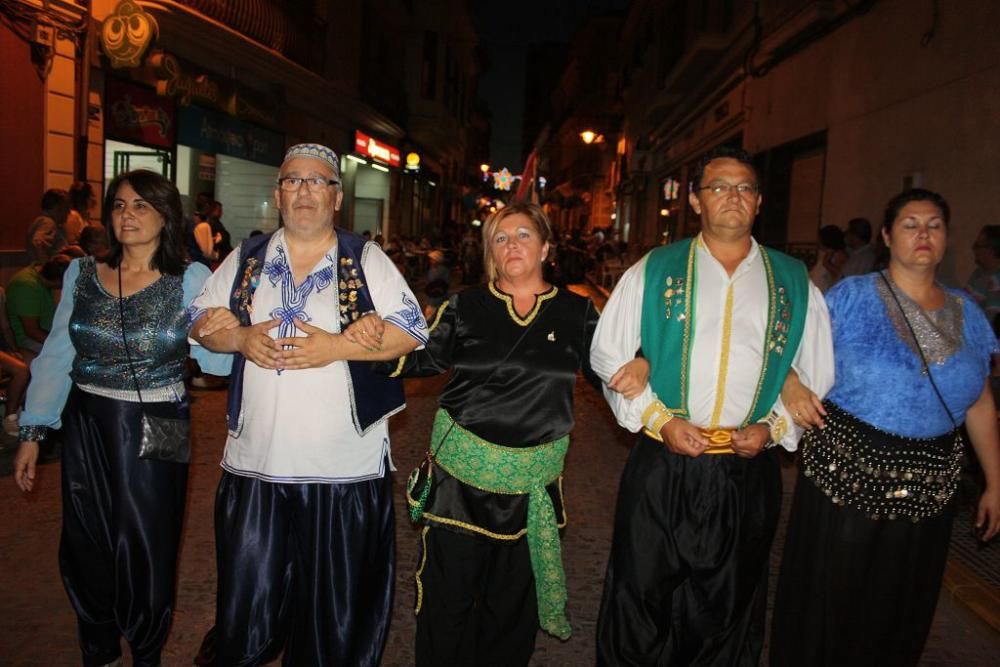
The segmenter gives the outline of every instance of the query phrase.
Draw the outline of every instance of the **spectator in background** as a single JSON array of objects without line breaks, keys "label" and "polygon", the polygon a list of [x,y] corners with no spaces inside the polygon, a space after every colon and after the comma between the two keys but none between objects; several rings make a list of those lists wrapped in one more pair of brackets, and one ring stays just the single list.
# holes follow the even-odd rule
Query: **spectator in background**
[{"label": "spectator in background", "polygon": [[90,219],[91,212],[96,205],[96,198],[92,187],[87,181],[76,181],[69,189],[69,196],[71,207],[66,223],[66,239],[68,244],[78,244],[81,233],[87,228],[91,226]]},{"label": "spectator in background", "polygon": [[211,202],[210,213],[208,220],[211,230],[216,256],[216,265],[222,261],[233,249],[231,242],[231,235],[223,224],[222,219],[224,208],[222,203],[216,200]]},{"label": "spectator in background", "polygon": [[976,266],[969,278],[966,288],[974,300],[985,312],[989,321],[994,323],[1000,312],[1000,225],[985,225],[980,231],[972,247]]},{"label": "spectator in background", "polygon": [[29,363],[40,351],[52,325],[52,320],[56,307],[55,290],[61,286],[62,277],[71,260],[68,256],[60,254],[55,256],[43,264],[33,264],[19,271],[13,275],[7,286],[7,316],[14,334],[17,347]]},{"label": "spectator in background", "polygon": [[6,387],[6,409],[3,424],[4,431],[11,436],[17,436],[19,427],[18,418],[18,413],[29,378],[29,369],[22,356],[18,351],[13,331],[6,314],[6,291],[0,286],[0,369],[11,378]]},{"label": "spectator in background", "polygon": [[70,201],[68,193],[61,189],[49,189],[44,194],[41,201],[41,214],[32,222],[27,233],[26,248],[33,263],[44,263],[57,254],[60,249],[67,245],[66,223],[70,208]]},{"label": "spectator in background", "polygon": [[215,248],[216,239],[209,220],[211,214],[213,201],[204,193],[200,193],[196,200],[196,210],[192,219],[187,223],[186,238],[186,244],[191,261],[200,263],[210,268],[218,258]]},{"label": "spectator in background", "polygon": [[835,225],[827,225],[819,230],[819,249],[816,262],[809,272],[810,278],[815,285],[825,294],[841,277],[842,270],[847,258],[846,246],[843,231]]},{"label": "spectator in background", "polygon": [[424,312],[425,318],[429,321],[438,308],[448,297],[450,286],[450,269],[447,264],[445,255],[442,251],[434,249],[427,254],[429,267],[425,289],[427,300]]},{"label": "spectator in background", "polygon": [[86,255],[95,257],[102,260],[107,253],[109,248],[109,244],[106,230],[101,226],[90,225],[84,228],[81,232],[77,245],[83,250]]},{"label": "spectator in background", "polygon": [[868,273],[874,270],[877,257],[876,249],[871,245],[872,229],[869,219],[859,217],[852,219],[848,222],[847,229],[844,236],[844,240],[848,250],[848,257],[842,269],[842,277]]},{"label": "spectator in background", "polygon": [[480,281],[482,262],[482,248],[476,234],[471,227],[467,227],[463,235],[459,244],[459,257],[461,258],[462,280],[462,285],[471,285],[478,284]]}]

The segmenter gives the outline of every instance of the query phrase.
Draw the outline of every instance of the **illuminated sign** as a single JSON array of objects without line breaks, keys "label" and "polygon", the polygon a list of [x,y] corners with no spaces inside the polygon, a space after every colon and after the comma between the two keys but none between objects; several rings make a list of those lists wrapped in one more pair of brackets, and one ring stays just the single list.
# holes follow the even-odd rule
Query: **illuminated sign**
[{"label": "illuminated sign", "polygon": [[106,134],[120,140],[167,148],[172,148],[176,133],[175,110],[173,100],[165,100],[150,90],[109,77],[106,84]]},{"label": "illuminated sign", "polygon": [[110,15],[102,23],[100,30],[100,43],[104,52],[110,60],[112,68],[139,67],[143,56],[158,35],[158,26],[154,17],[143,10],[139,3],[131,0],[121,0]]},{"label": "illuminated sign", "polygon": [[400,151],[396,148],[382,143],[367,135],[359,131],[355,131],[355,151],[363,155],[367,156],[384,163],[392,167],[399,167],[401,163]]}]

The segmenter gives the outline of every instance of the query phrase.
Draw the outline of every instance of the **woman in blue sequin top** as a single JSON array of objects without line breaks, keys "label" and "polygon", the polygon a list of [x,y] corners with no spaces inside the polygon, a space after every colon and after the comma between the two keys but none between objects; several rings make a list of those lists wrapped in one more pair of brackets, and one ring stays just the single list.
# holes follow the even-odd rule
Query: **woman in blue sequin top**
[{"label": "woman in blue sequin top", "polygon": [[[143,414],[189,419],[189,403],[183,380],[188,353],[189,305],[210,273],[203,265],[186,261],[181,203],[176,186],[159,174],[142,170],[122,174],[110,184],[103,210],[111,248],[104,260],[87,257],[74,260],[66,273],[52,330],[33,365],[14,473],[16,483],[25,492],[33,488],[40,441],[49,429],[63,428],[62,475],[63,525],[59,556],[61,574],[79,624],[79,634],[84,665],[104,665],[121,659],[120,637],[129,642],[135,665],[157,665],[170,627],[175,594],[176,565],[187,484],[188,464],[137,458],[143,434]],[[206,370],[224,374],[228,359],[194,347],[195,356]]]},{"label": "woman in blue sequin top", "polygon": [[977,508],[976,523],[981,539],[991,539],[1000,529],[1000,446],[993,397],[988,380],[991,354],[997,352],[997,340],[982,311],[965,293],[941,286],[935,273],[948,245],[949,204],[938,194],[914,188],[895,196],[887,206],[882,234],[891,256],[887,270],[843,279],[827,293],[834,345],[836,382],[822,403],[792,379],[781,396],[798,423],[812,428],[805,437],[776,597],[770,654],[772,666],[917,665],[933,619],[948,550],[963,443],[958,427],[963,424],[988,481]]}]

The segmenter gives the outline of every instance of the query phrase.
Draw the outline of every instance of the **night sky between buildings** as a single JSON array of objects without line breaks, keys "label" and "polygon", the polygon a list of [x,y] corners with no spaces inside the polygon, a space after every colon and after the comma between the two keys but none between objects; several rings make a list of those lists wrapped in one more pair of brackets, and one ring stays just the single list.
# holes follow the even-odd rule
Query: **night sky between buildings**
[{"label": "night sky between buildings", "polygon": [[509,0],[505,2],[472,2],[472,11],[481,46],[486,54],[488,69],[481,77],[479,94],[487,103],[491,115],[492,133],[490,161],[495,168],[506,166],[514,173],[520,173],[522,166],[522,117],[524,104],[525,68],[528,44],[548,42],[569,42],[584,19],[626,9],[629,0]]}]

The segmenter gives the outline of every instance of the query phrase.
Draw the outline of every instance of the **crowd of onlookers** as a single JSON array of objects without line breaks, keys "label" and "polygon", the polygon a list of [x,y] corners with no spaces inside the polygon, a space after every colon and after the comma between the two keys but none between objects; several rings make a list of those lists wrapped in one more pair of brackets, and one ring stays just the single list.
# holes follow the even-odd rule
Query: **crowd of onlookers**
[{"label": "crowd of onlookers", "polygon": [[30,261],[28,265],[15,273],[0,292],[0,329],[3,335],[0,339],[0,369],[5,377],[6,405],[3,427],[7,435],[16,436],[18,431],[17,411],[21,404],[29,376],[29,363],[40,351],[51,327],[63,275],[73,258],[88,255],[100,256],[107,250],[106,232],[101,224],[90,222],[90,215],[97,202],[92,186],[85,182],[76,182],[69,190],[51,189],[44,193],[41,200],[41,211],[29,227],[26,239],[26,248]]}]

